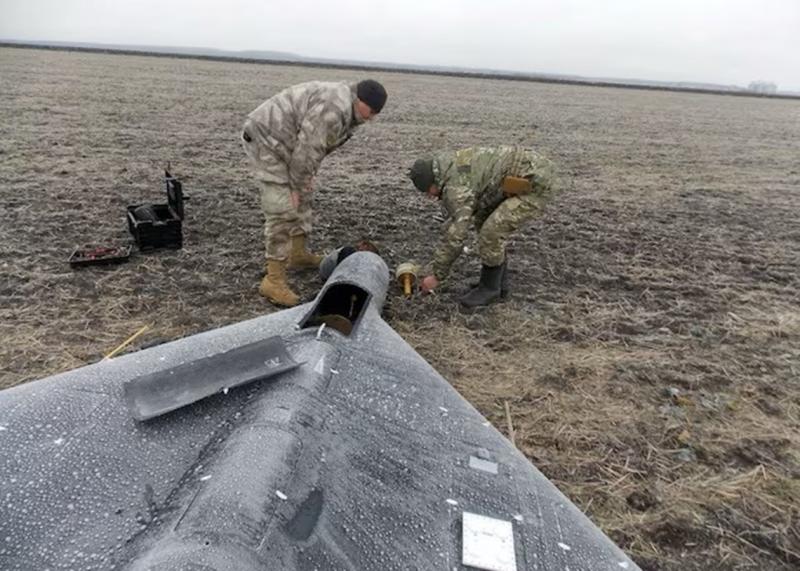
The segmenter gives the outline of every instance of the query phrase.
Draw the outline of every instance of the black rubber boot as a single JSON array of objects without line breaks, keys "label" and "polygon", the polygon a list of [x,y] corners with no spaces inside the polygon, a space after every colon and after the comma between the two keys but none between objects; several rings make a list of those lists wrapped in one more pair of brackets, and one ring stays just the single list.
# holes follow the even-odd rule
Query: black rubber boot
[{"label": "black rubber boot", "polygon": [[[504,300],[510,297],[510,293],[508,271],[508,262],[507,257],[502,265],[503,271],[501,280],[500,291],[500,298]],[[474,282],[470,284],[470,288],[476,288],[480,286],[480,282]]]},{"label": "black rubber boot", "polygon": [[508,299],[510,296],[509,282],[508,271],[508,260],[507,257],[502,266],[502,273],[500,289],[500,298],[504,300]]},{"label": "black rubber boot", "polygon": [[460,299],[461,304],[467,308],[471,308],[488,305],[493,302],[499,299],[501,294],[501,284],[505,266],[503,265],[493,267],[482,265],[480,281],[477,287],[471,290]]}]

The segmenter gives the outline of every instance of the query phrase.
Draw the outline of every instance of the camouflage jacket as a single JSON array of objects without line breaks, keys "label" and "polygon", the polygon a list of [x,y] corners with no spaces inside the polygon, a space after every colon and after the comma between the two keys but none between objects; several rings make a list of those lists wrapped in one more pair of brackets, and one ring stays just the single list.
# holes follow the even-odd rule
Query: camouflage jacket
[{"label": "camouflage jacket", "polygon": [[432,272],[440,280],[445,279],[449,273],[451,265],[459,257],[471,225],[481,226],[505,198],[501,186],[503,178],[507,176],[530,178],[534,193],[548,191],[554,183],[554,167],[551,161],[528,149],[517,147],[504,146],[492,148],[474,147],[434,156],[434,182],[441,190],[440,196],[447,223],[443,237],[434,255]]},{"label": "camouflage jacket", "polygon": [[355,128],[363,122],[354,112],[353,105],[356,98],[355,84],[313,81],[292,86],[283,90],[264,102],[248,115],[250,130],[258,143],[266,148],[288,166],[289,184],[293,190],[303,191],[307,188],[325,156],[348,140]]}]

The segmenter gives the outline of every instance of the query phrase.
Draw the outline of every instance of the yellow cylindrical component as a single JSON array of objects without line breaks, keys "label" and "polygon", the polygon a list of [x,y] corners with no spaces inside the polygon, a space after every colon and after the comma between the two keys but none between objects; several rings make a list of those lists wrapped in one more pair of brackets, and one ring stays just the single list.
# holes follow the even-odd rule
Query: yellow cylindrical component
[{"label": "yellow cylindrical component", "polygon": [[398,266],[395,273],[396,277],[403,288],[404,293],[406,297],[410,297],[412,295],[413,287],[419,272],[419,267],[415,264],[411,262],[405,262]]},{"label": "yellow cylindrical component", "polygon": [[402,275],[404,292],[405,296],[410,296],[411,294],[412,278],[411,274],[406,274]]}]

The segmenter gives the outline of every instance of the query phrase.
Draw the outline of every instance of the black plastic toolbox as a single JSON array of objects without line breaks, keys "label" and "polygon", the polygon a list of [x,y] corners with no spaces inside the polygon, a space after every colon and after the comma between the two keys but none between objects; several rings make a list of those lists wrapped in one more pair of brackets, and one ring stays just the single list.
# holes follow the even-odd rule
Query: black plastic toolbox
[{"label": "black plastic toolbox", "polygon": [[127,207],[128,228],[138,247],[142,251],[164,248],[178,249],[182,248],[183,239],[182,232],[182,224],[184,216],[184,201],[189,199],[184,196],[181,182],[165,170],[165,182],[167,198],[167,204],[147,204],[131,205]]}]

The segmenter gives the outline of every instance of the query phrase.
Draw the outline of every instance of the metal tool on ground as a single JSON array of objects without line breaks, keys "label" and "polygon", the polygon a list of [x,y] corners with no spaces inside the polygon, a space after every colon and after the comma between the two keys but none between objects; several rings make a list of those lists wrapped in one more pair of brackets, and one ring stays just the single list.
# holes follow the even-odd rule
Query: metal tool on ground
[{"label": "metal tool on ground", "polygon": [[404,262],[397,267],[395,275],[398,281],[403,288],[405,297],[409,297],[412,295],[413,287],[415,284],[420,270],[419,266],[411,262]]},{"label": "metal tool on ground", "polygon": [[131,252],[131,246],[83,246],[75,249],[69,257],[68,262],[72,268],[94,265],[105,265],[121,263],[129,260]]}]

